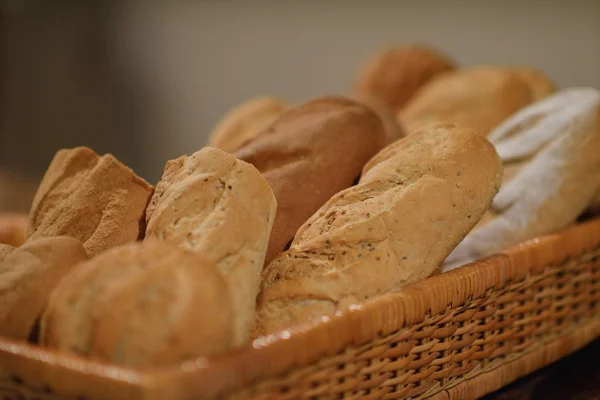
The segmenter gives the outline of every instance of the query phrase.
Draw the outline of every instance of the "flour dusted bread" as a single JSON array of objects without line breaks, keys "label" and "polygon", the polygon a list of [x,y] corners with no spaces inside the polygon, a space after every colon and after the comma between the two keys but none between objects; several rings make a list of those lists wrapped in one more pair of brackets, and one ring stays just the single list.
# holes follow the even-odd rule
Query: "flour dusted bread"
[{"label": "flour dusted bread", "polygon": [[1,263],[3,259],[15,250],[16,249],[12,246],[7,244],[4,244],[0,243],[0,263]]},{"label": "flour dusted bread", "polygon": [[28,235],[30,239],[63,235],[75,237],[83,243],[89,255],[92,256],[106,249],[136,240],[143,236],[145,208],[152,194],[152,187],[110,154],[99,156],[90,149],[85,147],[59,150],[51,163],[34,198],[29,220]]},{"label": "flour dusted bread", "polygon": [[269,96],[260,96],[249,100],[235,107],[231,110],[218,122],[210,136],[208,145],[231,153],[253,138],[276,119],[289,107],[287,103],[280,99]]},{"label": "flour dusted bread", "polygon": [[298,228],[334,194],[352,185],[358,176],[365,162],[387,143],[386,133],[379,117],[367,107],[353,100],[338,96],[330,96],[316,99],[288,110],[265,131],[261,133],[256,139],[235,153],[237,157],[254,165],[263,175],[273,190],[278,203],[278,207],[266,257],[267,264],[288,245],[293,238]]},{"label": "flour dusted bread", "polygon": [[498,156],[489,142],[473,131],[446,125],[437,125],[428,127],[390,145],[377,156],[378,163],[367,165],[358,184],[335,195],[299,229],[290,248],[265,268],[257,310],[257,334],[266,334],[333,313],[382,293],[391,292],[429,276],[485,213],[500,185],[502,169]]},{"label": "flour dusted bread", "polygon": [[562,91],[522,110],[496,128],[489,136],[504,164],[505,176],[501,188],[484,220],[465,239],[446,260],[443,270],[449,270],[526,240],[557,231],[571,224],[593,201],[600,189],[600,92],[591,88],[570,88]]},{"label": "flour dusted bread", "polygon": [[87,259],[87,255],[81,243],[76,239],[69,237],[55,237],[29,241],[19,248],[0,258],[0,337],[7,337],[19,340],[27,340],[37,320],[45,308],[51,292],[61,279],[71,271],[75,265]]},{"label": "flour dusted bread", "polygon": [[41,342],[44,346],[125,366],[137,368],[153,368],[177,363],[200,356],[209,355],[227,350],[232,344],[232,312],[226,285],[214,264],[166,242],[147,241],[133,243],[109,250],[81,265],[65,278],[53,292],[40,324]]},{"label": "flour dusted bread", "polygon": [[422,125],[434,122],[442,122],[451,123],[461,127],[472,129],[485,136],[502,121],[521,108],[533,101],[533,94],[528,84],[510,69],[497,67],[472,67],[438,75],[419,91],[398,115],[408,134]]},{"label": "flour dusted bread", "polygon": [[395,112],[401,110],[409,101],[419,88],[425,84],[438,74],[453,70],[455,66],[453,61],[448,57],[431,48],[421,45],[408,45],[387,48],[379,52],[368,61],[361,70],[354,88],[354,92],[369,95],[378,99],[391,108]]},{"label": "flour dusted bread", "polygon": [[27,232],[28,218],[28,214],[12,213],[0,213],[0,244],[8,244],[17,247],[24,244]]},{"label": "flour dusted bread", "polygon": [[274,220],[277,205],[273,192],[261,174],[251,165],[215,148],[206,147],[188,157],[184,156],[168,162],[147,210],[147,226],[146,237],[167,241],[199,255],[216,265],[228,285],[234,313],[235,345],[241,345],[247,341],[250,328],[255,316],[255,307],[266,250]]}]

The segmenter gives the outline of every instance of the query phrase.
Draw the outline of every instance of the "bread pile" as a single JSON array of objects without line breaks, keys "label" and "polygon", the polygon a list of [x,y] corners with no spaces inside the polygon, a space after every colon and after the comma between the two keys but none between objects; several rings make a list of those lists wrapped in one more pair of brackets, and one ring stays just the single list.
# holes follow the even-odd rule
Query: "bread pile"
[{"label": "bread pile", "polygon": [[527,239],[561,229],[600,204],[600,92],[589,87],[560,90],[541,72],[531,68],[511,66],[460,67],[447,56],[424,46],[414,45],[383,50],[365,64],[348,94],[321,96],[295,105],[274,96],[258,96],[232,109],[215,127],[205,148],[166,162],[161,179],[152,186],[111,155],[98,155],[86,147],[58,150],[35,194],[29,215],[1,214],[0,224],[0,335],[109,363],[143,369],[175,364],[192,358],[226,353],[249,343],[255,338],[311,323],[412,284],[442,270],[452,269]]}]

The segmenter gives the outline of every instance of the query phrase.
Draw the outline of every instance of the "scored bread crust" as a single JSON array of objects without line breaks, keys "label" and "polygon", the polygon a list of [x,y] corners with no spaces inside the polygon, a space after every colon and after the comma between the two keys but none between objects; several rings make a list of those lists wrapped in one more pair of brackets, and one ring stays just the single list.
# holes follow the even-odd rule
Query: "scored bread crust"
[{"label": "scored bread crust", "polygon": [[258,304],[256,334],[267,334],[334,313],[378,295],[396,290],[429,276],[483,215],[500,185],[502,170],[501,163],[491,144],[472,130],[461,129],[448,125],[435,125],[415,133],[390,145],[375,157],[379,162],[366,166],[358,184],[335,195],[300,228],[289,250],[281,254],[265,268]]},{"label": "scored bread crust", "polygon": [[234,314],[235,344],[242,345],[248,340],[249,330],[255,318],[255,306],[260,284],[260,277],[277,205],[273,192],[264,178],[253,166],[221,150],[210,147],[206,147],[189,157],[184,156],[168,162],[147,210],[147,224],[146,237],[164,240],[201,255],[206,260],[214,262],[228,285]]},{"label": "scored bread crust", "polygon": [[500,190],[486,216],[445,261],[443,270],[450,270],[528,239],[551,233],[564,228],[575,221],[578,217],[593,201],[600,189],[600,91],[592,88],[573,88],[563,90],[520,111],[497,127],[489,136],[490,141],[494,144],[503,162],[506,173]]},{"label": "scored bread crust", "polygon": [[129,168],[109,154],[99,156],[86,146],[71,149],[62,149],[57,152],[44,176],[39,188],[34,198],[29,218],[28,239],[66,235],[71,236],[81,241],[89,255],[93,256],[106,249],[143,238],[145,209],[153,190],[152,186],[139,177]]},{"label": "scored bread crust", "polygon": [[269,96],[260,96],[249,100],[235,107],[225,114],[222,118],[215,126],[209,137],[208,145],[222,150],[231,153],[240,148],[241,146],[250,141],[282,114],[289,106],[287,103],[280,99]]},{"label": "scored bread crust", "polygon": [[398,115],[408,135],[421,125],[438,122],[451,123],[461,127],[472,129],[486,137],[492,129],[505,119],[524,106],[533,101],[532,92],[528,84],[516,74],[506,68],[481,66],[462,69],[437,76],[421,89]]},{"label": "scored bread crust", "polygon": [[170,243],[151,240],[125,245],[109,250],[81,265],[64,279],[53,292],[41,322],[41,342],[43,346],[124,366],[139,368],[154,368],[178,363],[201,356],[205,356],[229,350],[232,342],[232,311],[226,286],[215,265]]},{"label": "scored bread crust", "polygon": [[31,333],[37,320],[41,315],[46,305],[51,292],[61,279],[69,273],[78,263],[87,260],[87,255],[81,243],[76,239],[69,237],[53,237],[29,241],[19,248],[0,258],[0,336],[21,340],[26,340]]},{"label": "scored bread crust", "polygon": [[417,44],[403,46],[391,47],[383,50],[374,55],[362,68],[355,83],[354,92],[366,94],[378,99],[391,108],[394,113],[402,109],[419,89],[437,75],[455,69],[455,63],[449,57],[429,47]]},{"label": "scored bread crust", "polygon": [[387,143],[386,134],[381,120],[373,111],[354,100],[339,96],[329,96],[316,99],[288,110],[253,141],[236,152],[235,156],[254,165],[262,174],[273,189],[278,205],[265,261],[266,265],[290,243],[299,227],[335,193],[352,185],[358,176],[364,163]]},{"label": "scored bread crust", "polygon": [[10,213],[0,213],[0,244],[8,244],[15,247],[21,246],[25,241],[27,232],[28,218],[28,214]]}]

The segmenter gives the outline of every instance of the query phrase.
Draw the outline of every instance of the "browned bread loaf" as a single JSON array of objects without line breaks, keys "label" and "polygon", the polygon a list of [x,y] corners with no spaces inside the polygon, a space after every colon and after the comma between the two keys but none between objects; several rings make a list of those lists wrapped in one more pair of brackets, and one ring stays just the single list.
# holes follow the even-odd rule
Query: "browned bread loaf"
[{"label": "browned bread loaf", "polygon": [[152,194],[153,188],[110,154],[99,156],[87,147],[78,147],[73,149],[64,149],[57,152],[46,173],[35,196],[30,214],[28,238],[52,237],[62,235],[75,237],[83,243],[89,255],[92,256],[108,248],[137,240],[143,236],[145,226],[144,219],[146,206]]},{"label": "browned bread loaf", "polygon": [[368,108],[352,100],[342,97],[331,96],[317,99],[288,110],[265,131],[261,132],[257,138],[236,152],[235,156],[254,165],[263,175],[273,190],[278,203],[278,207],[266,257],[266,264],[288,245],[299,227],[322,205],[335,193],[352,185],[366,161],[385,145],[387,140],[385,130],[379,117]]},{"label": "browned bread loaf", "polygon": [[533,95],[529,85],[510,69],[497,67],[472,67],[438,75],[418,91],[409,103],[398,115],[401,122],[409,134],[421,125],[433,122],[444,122],[471,129],[485,136],[502,121],[521,108],[533,101]]},{"label": "browned bread loaf", "polygon": [[448,57],[433,49],[422,45],[408,45],[387,48],[377,53],[361,70],[354,88],[354,92],[368,94],[380,100],[390,107],[395,112],[401,110],[408,102],[421,86],[440,73],[453,70],[455,66],[454,62]]},{"label": "browned bread loaf", "polygon": [[4,244],[0,243],[0,261],[1,263],[3,259],[15,250],[16,249],[12,246],[7,244]]},{"label": "browned bread loaf", "polygon": [[76,239],[69,237],[54,237],[30,241],[6,255],[0,262],[0,336],[21,340],[26,340],[29,336],[35,323],[46,306],[50,293],[62,278],[77,264],[87,259],[86,253],[81,243]]},{"label": "browned bread loaf", "polygon": [[276,119],[288,108],[288,104],[282,100],[271,96],[260,96],[249,100],[235,107],[226,114],[216,125],[210,135],[208,145],[214,147],[221,149],[227,152],[233,152],[252,139]]},{"label": "browned bread loaf", "polygon": [[382,101],[371,95],[363,93],[356,93],[352,98],[369,108],[377,114],[382,121],[387,138],[386,139],[386,145],[391,143],[405,136],[404,132],[399,123],[394,112],[393,112],[391,108]]},{"label": "browned bread loaf", "polygon": [[21,246],[25,241],[27,232],[28,218],[28,214],[10,213],[0,213],[0,244],[8,244],[15,247]]},{"label": "browned bread loaf", "polygon": [[520,111],[493,130],[489,137],[503,161],[506,173],[500,190],[486,216],[445,261],[443,269],[449,270],[532,238],[558,231],[573,223],[578,217],[593,201],[600,189],[600,91],[590,88],[572,88],[563,90]]},{"label": "browned bread loaf", "polygon": [[485,213],[500,185],[502,170],[500,159],[489,142],[472,130],[455,128],[449,125],[429,126],[385,148],[365,168],[358,184],[335,195],[299,229],[291,247],[265,268],[257,312],[257,334],[266,334],[343,310],[353,304],[360,303],[374,296],[399,289],[429,276]]},{"label": "browned bread loaf", "polygon": [[81,265],[65,278],[53,292],[41,322],[41,343],[45,346],[126,366],[138,368],[153,368],[227,350],[232,344],[232,312],[226,285],[216,268],[215,264],[166,242],[147,241],[133,243],[109,250]]},{"label": "browned bread loaf", "polygon": [[556,91],[556,84],[547,76],[543,72],[531,67],[512,67],[511,71],[525,81],[528,86],[529,86],[533,101],[537,101],[550,95]]},{"label": "browned bread loaf", "polygon": [[261,174],[251,165],[221,150],[210,147],[206,147],[191,156],[185,156],[168,162],[147,210],[147,226],[146,237],[168,241],[202,256],[206,260],[215,264],[228,286],[234,314],[234,345],[241,345],[247,341],[250,329],[255,317],[256,298],[259,290],[261,273],[277,205],[273,192]]}]

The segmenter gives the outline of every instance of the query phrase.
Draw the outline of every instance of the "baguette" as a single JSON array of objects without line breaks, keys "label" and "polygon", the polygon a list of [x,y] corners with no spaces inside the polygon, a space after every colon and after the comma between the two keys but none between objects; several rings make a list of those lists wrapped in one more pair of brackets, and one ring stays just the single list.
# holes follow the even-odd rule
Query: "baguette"
[{"label": "baguette", "polygon": [[355,83],[354,92],[364,94],[378,99],[388,106],[395,113],[404,108],[418,89],[424,85],[437,75],[455,69],[455,64],[450,58],[428,47],[421,45],[407,45],[387,48],[373,56],[362,68]]},{"label": "baguette", "polygon": [[87,259],[87,255],[81,243],[76,239],[69,237],[54,237],[30,241],[7,255],[0,261],[0,336],[7,337],[18,340],[25,340],[29,337],[36,322],[41,315],[46,305],[51,292],[61,279],[77,264]]},{"label": "baguette", "polygon": [[484,136],[488,135],[490,131],[506,118],[521,108],[533,101],[533,95],[529,85],[510,69],[493,67],[471,67],[439,75],[421,89],[398,115],[400,120],[408,134],[422,125],[437,122],[451,123],[458,126],[472,129]]},{"label": "baguette", "polygon": [[43,346],[128,367],[139,368],[152,368],[179,363],[196,357],[214,354],[227,350],[232,342],[232,313],[226,286],[215,265],[169,243],[149,241],[128,244],[107,251],[82,265],[62,280],[53,292],[40,324],[41,342]]},{"label": "baguette", "polygon": [[269,125],[283,113],[289,105],[280,99],[268,96],[261,96],[249,100],[239,105],[228,112],[217,124],[210,135],[208,145],[225,151],[231,153],[238,149],[243,145],[251,140],[261,131]]},{"label": "baguette", "polygon": [[27,214],[11,213],[0,213],[0,244],[8,244],[15,247],[21,246],[25,241],[27,230],[28,218]]},{"label": "baguette", "polygon": [[235,153],[236,157],[252,164],[261,172],[273,190],[278,206],[265,261],[266,265],[291,242],[298,228],[334,194],[352,185],[358,177],[365,162],[386,144],[387,140],[383,125],[379,117],[371,110],[355,101],[343,97],[332,96],[317,99],[288,110],[265,131],[261,132],[258,137]]},{"label": "baguette", "polygon": [[274,219],[277,205],[272,190],[256,168],[216,148],[206,147],[189,157],[182,157],[168,162],[147,210],[147,224],[146,237],[164,240],[202,256],[206,260],[215,264],[227,283],[232,301],[235,332],[234,345],[242,345],[247,341],[250,329],[255,317],[255,307],[266,250]]},{"label": "baguette", "polygon": [[140,239],[144,232],[144,215],[146,206],[154,189],[130,169],[109,154],[99,157],[91,149],[84,147],[59,150],[51,163],[34,198],[29,220],[28,239],[66,235],[71,236],[81,241],[89,255],[93,256],[106,249]]},{"label": "baguette", "polygon": [[268,334],[329,315],[378,295],[394,291],[429,276],[484,214],[500,184],[502,172],[501,163],[491,144],[472,130],[456,128],[448,124],[428,127],[394,143],[377,155],[378,162],[365,167],[359,184],[335,195],[299,229],[290,248],[279,256],[265,268],[257,310],[256,335]]},{"label": "baguette", "polygon": [[497,127],[489,136],[503,161],[506,173],[500,190],[486,216],[445,261],[443,270],[447,271],[526,240],[560,230],[573,223],[584,210],[592,203],[600,188],[600,92],[591,88],[572,88],[563,90],[520,111]]}]

